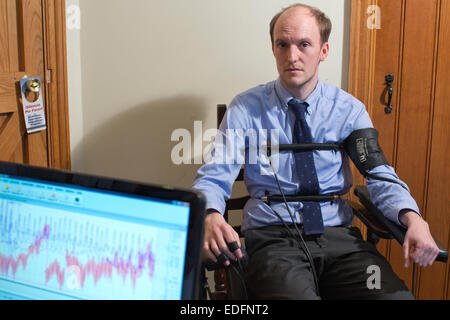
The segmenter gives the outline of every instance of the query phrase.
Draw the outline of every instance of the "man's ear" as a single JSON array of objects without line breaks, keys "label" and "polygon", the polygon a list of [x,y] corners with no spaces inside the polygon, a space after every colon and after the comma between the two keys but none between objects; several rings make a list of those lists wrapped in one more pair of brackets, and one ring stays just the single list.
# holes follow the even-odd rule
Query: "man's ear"
[{"label": "man's ear", "polygon": [[326,42],[322,45],[322,47],[320,55],[320,62],[321,62],[325,61],[328,56],[329,52],[329,44],[330,43]]}]

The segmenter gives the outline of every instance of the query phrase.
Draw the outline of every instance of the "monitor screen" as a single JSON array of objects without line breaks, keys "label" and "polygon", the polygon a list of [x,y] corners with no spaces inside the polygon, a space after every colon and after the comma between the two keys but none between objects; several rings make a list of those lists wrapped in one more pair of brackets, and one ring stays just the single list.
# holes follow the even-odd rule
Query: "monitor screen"
[{"label": "monitor screen", "polygon": [[106,190],[99,190],[66,184],[9,175],[0,173],[0,299],[141,299],[174,300],[182,298],[190,208],[189,202],[155,198]]}]

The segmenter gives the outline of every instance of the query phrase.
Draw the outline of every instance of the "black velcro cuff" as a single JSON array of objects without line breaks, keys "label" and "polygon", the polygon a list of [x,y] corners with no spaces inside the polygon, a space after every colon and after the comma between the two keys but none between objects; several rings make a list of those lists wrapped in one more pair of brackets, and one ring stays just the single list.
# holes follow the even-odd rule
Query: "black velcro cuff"
[{"label": "black velcro cuff", "polygon": [[354,130],[344,142],[344,148],[347,153],[361,174],[365,176],[368,171],[381,165],[388,165],[388,162],[379,145],[378,140],[378,131],[373,128],[365,128],[367,129]]}]

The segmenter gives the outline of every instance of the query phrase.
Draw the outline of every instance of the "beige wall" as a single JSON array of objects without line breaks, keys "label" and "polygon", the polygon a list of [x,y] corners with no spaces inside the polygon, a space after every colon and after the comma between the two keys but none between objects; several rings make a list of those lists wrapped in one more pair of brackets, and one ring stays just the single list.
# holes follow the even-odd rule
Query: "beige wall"
[{"label": "beige wall", "polygon": [[[190,1],[172,0],[68,0],[68,5],[79,5],[81,16],[80,28],[68,29],[69,91],[72,156],[72,168],[78,171],[156,183],[187,187],[193,182],[198,165],[173,165],[171,159],[171,150],[178,142],[171,142],[171,133],[179,127],[194,132],[194,121],[202,121],[204,130],[215,127],[215,107],[217,103],[229,103],[235,95],[253,86],[273,80],[278,76],[271,51],[267,25],[274,14],[295,1],[271,0],[194,0]],[[346,89],[347,79],[350,4],[348,0],[302,1],[320,8],[328,14],[333,22],[334,28],[330,41],[331,52],[327,61],[322,64],[320,74],[322,80]]]}]

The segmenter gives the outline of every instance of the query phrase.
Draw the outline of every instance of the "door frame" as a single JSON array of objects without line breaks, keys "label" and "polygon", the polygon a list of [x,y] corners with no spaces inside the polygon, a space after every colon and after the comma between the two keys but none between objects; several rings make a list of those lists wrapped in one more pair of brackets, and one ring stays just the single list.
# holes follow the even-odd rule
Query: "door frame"
[{"label": "door frame", "polygon": [[371,101],[371,96],[370,88],[372,87],[375,58],[376,38],[376,29],[367,28],[366,22],[368,17],[361,13],[366,11],[361,8],[366,8],[372,5],[376,5],[377,0],[351,0],[350,42],[348,92],[356,97],[364,103],[370,115],[372,110]]},{"label": "door frame", "polygon": [[[377,0],[350,0],[351,4],[350,39],[348,79],[348,93],[358,98],[365,106],[370,116],[372,116],[372,97],[371,88],[373,87],[376,43],[376,29],[370,29],[366,27],[367,16],[361,13],[366,11],[362,9],[376,4]],[[352,163],[350,164],[354,181],[354,186],[361,185],[365,185],[365,181],[363,177]],[[361,231],[363,235],[366,235],[367,227],[358,220],[353,222]],[[353,187],[349,195],[349,199],[358,203],[358,199],[353,193]],[[384,246],[380,251],[386,256],[388,247]]]},{"label": "door frame", "polygon": [[44,67],[45,101],[47,116],[48,127],[47,131],[48,153],[48,166],[52,168],[71,169],[70,137],[68,99],[67,60],[66,35],[66,23],[65,0],[42,0],[44,56]]}]

